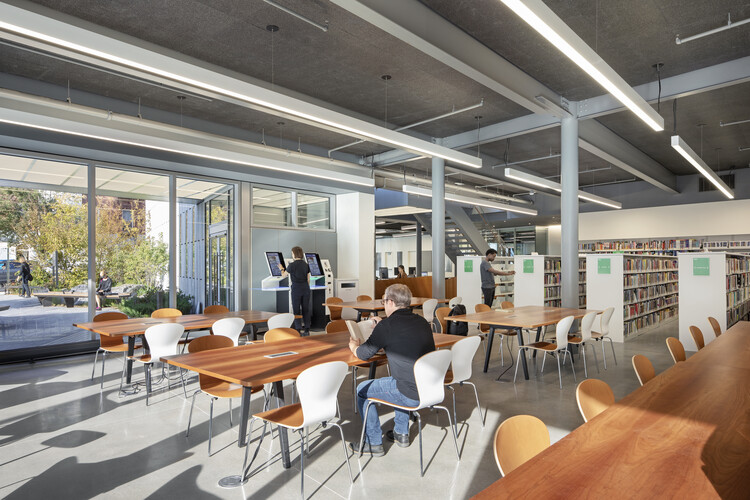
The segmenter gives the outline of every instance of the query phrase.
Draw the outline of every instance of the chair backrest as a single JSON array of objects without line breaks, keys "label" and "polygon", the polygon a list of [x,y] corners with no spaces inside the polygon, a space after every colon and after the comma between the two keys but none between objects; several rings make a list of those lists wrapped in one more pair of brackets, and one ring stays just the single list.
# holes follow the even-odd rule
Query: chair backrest
[{"label": "chair backrest", "polygon": [[300,338],[300,333],[296,330],[292,328],[274,328],[266,332],[264,336],[264,341],[268,343],[291,339]]},{"label": "chair backrest", "polygon": [[316,365],[304,370],[296,379],[296,386],[302,408],[304,421],[301,427],[317,424],[335,418],[337,411],[337,398],[340,387],[348,373],[348,365],[342,361],[334,361]]},{"label": "chair backrest", "polygon": [[510,309],[514,308],[514,306],[513,302],[509,301],[502,301],[500,306],[502,310],[503,309]]},{"label": "chair backrest", "polygon": [[494,452],[497,465],[502,475],[506,475],[550,446],[550,436],[546,426],[539,418],[529,415],[518,415],[509,418],[502,422],[495,433],[494,442]]},{"label": "chair backrest", "polygon": [[164,323],[152,326],[146,329],[144,334],[148,344],[152,361],[158,361],[160,357],[173,355],[177,354],[178,343],[184,332],[184,326],[177,323]]},{"label": "chair backrest", "polygon": [[423,408],[435,405],[443,401],[445,394],[444,382],[446,374],[452,360],[452,354],[450,350],[436,350],[423,355],[414,363],[414,374],[419,396],[419,408]]},{"label": "chair backrest", "polygon": [[343,299],[336,297],[328,297],[325,302],[328,308],[329,312],[330,320],[333,321],[341,319],[342,311],[342,307],[335,307],[334,304],[339,304],[343,302]]},{"label": "chair backrest", "polygon": [[632,363],[636,374],[641,385],[643,385],[655,377],[655,371],[651,362],[645,355],[635,355],[632,359]]},{"label": "chair backrest", "polygon": [[461,382],[470,379],[472,375],[472,364],[474,356],[480,344],[481,340],[480,336],[472,336],[461,340],[454,344],[451,349],[452,356],[451,367],[453,377],[452,382]]},{"label": "chair backrest", "polygon": [[229,308],[223,305],[210,305],[205,307],[203,313],[206,314],[211,314],[226,313],[230,311]]},{"label": "chair backrest", "polygon": [[585,423],[608,408],[615,403],[615,398],[612,389],[606,382],[596,379],[587,379],[578,384],[576,391],[576,398],[579,410]]},{"label": "chair backrest", "polygon": [[672,337],[668,337],[666,340],[667,347],[674,362],[676,364],[680,361],[686,361],[686,354],[683,345],[679,339]]},{"label": "chair backrest", "polygon": [[705,345],[704,339],[701,329],[696,326],[689,326],[689,330],[698,350],[702,349]]},{"label": "chair backrest", "polygon": [[213,336],[222,336],[231,339],[234,346],[238,346],[238,340],[242,332],[246,322],[241,318],[223,318],[213,323],[212,328]]},{"label": "chair backrest", "polygon": [[156,310],[152,312],[151,317],[154,318],[169,318],[182,316],[182,312],[180,310],[172,308],[162,308]]},{"label": "chair backrest", "polygon": [[574,320],[574,316],[567,316],[559,321],[556,326],[556,343],[558,349],[564,349],[568,344],[568,334]]},{"label": "chair backrest", "polygon": [[602,312],[600,322],[600,329],[599,333],[605,336],[609,333],[609,327],[612,316],[614,312],[614,307],[608,307]]},{"label": "chair backrest", "polygon": [[[229,337],[218,335],[209,335],[192,339],[187,347],[189,353],[192,353],[215,349],[232,347],[236,345]],[[219,382],[222,380],[200,373],[199,374],[199,385],[202,389]],[[237,318],[229,318],[232,319],[239,319]]]},{"label": "chair backrest", "polygon": [[[93,317],[93,322],[97,322],[128,319],[127,315],[121,312],[104,312]],[[100,333],[100,345],[103,347],[109,347],[121,345],[123,341],[122,337],[102,335]]]},{"label": "chair backrest", "polygon": [[360,295],[356,297],[356,301],[371,301],[373,300],[371,296],[367,295]]},{"label": "chair backrest", "polygon": [[434,316],[435,310],[438,303],[437,299],[431,298],[423,303],[422,308],[423,313],[423,317],[430,323],[432,323]]},{"label": "chair backrest", "polygon": [[325,328],[325,332],[328,333],[347,332],[348,330],[346,323],[346,320],[340,319],[336,319],[328,323]]},{"label": "chair backrest", "polygon": [[277,328],[288,328],[292,326],[294,322],[294,313],[282,313],[274,316],[268,319],[267,324],[269,330]]},{"label": "chair backrest", "polygon": [[452,309],[455,305],[463,303],[462,302],[462,297],[458,296],[451,298],[448,303],[448,307]]},{"label": "chair backrest", "polygon": [[[475,313],[487,312],[492,310],[491,307],[483,303],[475,305]],[[479,324],[479,328],[480,332],[485,333],[490,331],[490,325],[486,324]]]},{"label": "chair backrest", "polygon": [[592,312],[585,315],[581,320],[580,328],[581,330],[581,338],[584,342],[591,339],[592,329],[594,322],[598,313]]},{"label": "chair backrest", "polygon": [[435,310],[435,317],[438,321],[441,327],[440,333],[447,333],[447,323],[445,318],[446,318],[452,309],[449,307],[440,307]]},{"label": "chair backrest", "polygon": [[711,317],[708,317],[708,320],[714,332],[716,338],[717,337],[718,338],[722,333],[721,328],[718,322],[715,318]]}]

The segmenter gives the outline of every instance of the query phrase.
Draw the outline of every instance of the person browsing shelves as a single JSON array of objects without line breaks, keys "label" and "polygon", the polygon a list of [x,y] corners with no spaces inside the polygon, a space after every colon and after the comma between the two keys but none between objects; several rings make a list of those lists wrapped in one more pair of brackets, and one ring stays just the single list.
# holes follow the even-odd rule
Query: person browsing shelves
[{"label": "person browsing shelves", "polygon": [[283,277],[288,275],[290,283],[290,292],[293,311],[294,315],[302,315],[302,320],[295,318],[295,328],[302,333],[303,336],[309,336],[310,332],[311,314],[311,295],[309,283],[310,279],[310,269],[304,257],[303,249],[298,246],[292,247],[293,262],[287,266],[286,271],[279,265]]},{"label": "person browsing shelves", "polygon": [[516,271],[500,271],[493,268],[492,263],[497,255],[497,251],[490,249],[486,253],[486,259],[481,261],[480,266],[481,289],[482,291],[484,302],[487,306],[491,307],[494,300],[495,286],[494,276],[507,276],[514,275]]}]

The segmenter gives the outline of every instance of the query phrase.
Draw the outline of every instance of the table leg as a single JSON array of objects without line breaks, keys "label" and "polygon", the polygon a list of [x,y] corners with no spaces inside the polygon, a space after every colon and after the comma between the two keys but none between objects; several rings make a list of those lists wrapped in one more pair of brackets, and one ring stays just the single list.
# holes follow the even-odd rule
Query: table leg
[{"label": "table leg", "polygon": [[131,358],[134,354],[136,336],[131,334],[128,338],[128,348],[127,355],[128,357],[127,364],[126,383],[129,384],[131,383],[132,372],[133,360],[129,358]]},{"label": "table leg", "polygon": [[487,373],[490,358],[492,345],[494,337],[495,331],[495,326],[490,324],[490,328],[487,340],[487,343],[485,359],[483,372]]},{"label": "table leg", "polygon": [[74,306],[74,304],[75,298],[69,297],[63,297],[65,304],[67,308],[73,308]]},{"label": "table leg", "polygon": [[243,386],[241,401],[241,412],[239,426],[238,447],[246,446],[249,436],[246,436],[248,423],[250,416],[250,404],[252,391],[252,387],[247,387]]},{"label": "table leg", "polygon": [[[280,444],[282,459],[282,464],[285,469],[289,469],[291,467],[291,463],[289,449],[289,443],[287,431],[286,427],[278,426]],[[284,406],[284,394],[283,381],[278,381],[273,383],[276,400],[279,408]]]},{"label": "table leg", "polygon": [[376,374],[377,363],[378,362],[374,361],[370,363],[368,377],[370,380],[374,379]]},{"label": "table leg", "polygon": [[[521,362],[522,362],[525,379],[528,380],[529,378],[528,367],[525,352],[521,352]],[[517,331],[517,335],[519,347],[524,345],[523,336],[523,329],[518,327]],[[537,331],[537,341],[539,340],[539,336],[541,332],[541,326]]]},{"label": "table leg", "polygon": [[362,311],[358,309],[357,310],[357,322],[361,321],[362,313]]}]

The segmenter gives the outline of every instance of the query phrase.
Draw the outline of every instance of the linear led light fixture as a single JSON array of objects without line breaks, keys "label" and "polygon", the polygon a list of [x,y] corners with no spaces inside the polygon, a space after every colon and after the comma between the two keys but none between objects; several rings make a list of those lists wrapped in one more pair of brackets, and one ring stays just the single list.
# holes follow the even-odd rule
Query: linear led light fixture
[{"label": "linear led light fixture", "polygon": [[[559,193],[562,193],[562,185],[553,181],[536,176],[511,168],[505,168],[505,177],[512,179],[528,184],[553,190]],[[580,190],[578,192],[578,198],[595,203],[618,209],[622,208],[621,203]]]},{"label": "linear led light fixture", "polygon": [[[358,137],[365,137],[375,142],[431,157],[439,157],[449,162],[473,168],[482,168],[481,158],[456,151],[358,120],[341,113],[255,85],[118,40],[86,30],[4,3],[0,3],[0,30],[12,34],[44,43],[185,85],[246,103]],[[45,29],[56,37],[38,30]]]},{"label": "linear led light fixture", "polygon": [[[533,209],[528,209],[500,203],[494,202],[480,198],[469,197],[446,192],[444,195],[444,200],[479,206],[528,215],[537,216],[537,211]],[[432,197],[432,191],[421,187],[405,184],[402,187],[403,192],[410,194]]]},{"label": "linear led light fixture", "polygon": [[656,131],[664,130],[664,119],[592,49],[550,9],[546,6],[542,0],[500,0],[508,7],[601,85],[624,105]]},{"label": "linear led light fixture", "polygon": [[718,176],[690,147],[678,134],[671,137],[671,146],[678,152],[705,177],[719,190],[729,199],[734,199],[734,193]]}]

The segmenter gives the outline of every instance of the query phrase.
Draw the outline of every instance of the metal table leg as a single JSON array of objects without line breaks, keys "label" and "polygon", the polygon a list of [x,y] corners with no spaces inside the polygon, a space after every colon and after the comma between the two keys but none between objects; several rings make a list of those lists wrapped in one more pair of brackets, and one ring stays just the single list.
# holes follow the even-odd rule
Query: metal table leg
[{"label": "metal table leg", "polygon": [[128,357],[127,364],[126,383],[129,384],[131,383],[133,360],[130,358],[134,355],[136,335],[129,335],[128,338],[128,348],[127,355]]},{"label": "metal table leg", "polygon": [[249,436],[246,436],[247,430],[247,426],[250,416],[250,404],[252,391],[252,387],[247,387],[243,386],[241,401],[241,412],[239,426],[238,447],[246,446]]},{"label": "metal table leg", "polygon": [[[282,459],[282,464],[285,469],[289,469],[291,466],[289,447],[289,441],[286,427],[278,426],[277,429],[279,433],[279,437]],[[283,381],[278,381],[273,383],[274,392],[277,402],[279,408],[283,406],[285,401],[284,394]]]},{"label": "metal table leg", "polygon": [[492,345],[494,337],[496,326],[494,325],[490,325],[489,336],[488,334],[484,367],[483,372],[487,373],[490,358]]},{"label": "metal table leg", "polygon": [[[528,367],[525,352],[521,352],[522,357],[521,358],[521,362],[522,362],[525,379],[528,380],[529,378]],[[519,344],[519,348],[524,345],[523,336],[523,328],[517,328],[517,335]],[[541,333],[541,326],[537,331],[537,341],[539,341],[539,337]]]}]

